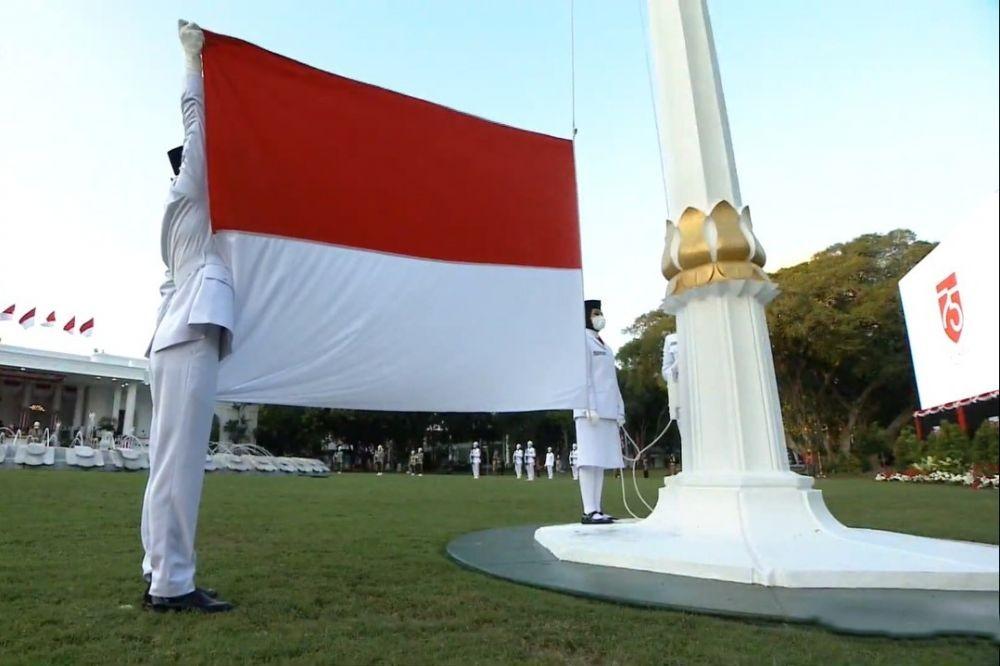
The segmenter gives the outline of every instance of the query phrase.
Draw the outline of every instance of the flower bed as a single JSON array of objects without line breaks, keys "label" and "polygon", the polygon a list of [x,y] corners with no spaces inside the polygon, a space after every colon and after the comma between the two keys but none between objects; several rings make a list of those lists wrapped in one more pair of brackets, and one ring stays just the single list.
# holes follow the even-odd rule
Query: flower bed
[{"label": "flower bed", "polygon": [[884,470],[875,475],[875,481],[894,481],[916,483],[944,483],[968,486],[974,489],[985,488],[1000,489],[1000,477],[996,466],[988,467],[976,466],[963,470],[964,466],[960,462],[947,458],[940,460],[929,457],[923,461],[913,465],[905,471],[897,472],[890,470]]}]

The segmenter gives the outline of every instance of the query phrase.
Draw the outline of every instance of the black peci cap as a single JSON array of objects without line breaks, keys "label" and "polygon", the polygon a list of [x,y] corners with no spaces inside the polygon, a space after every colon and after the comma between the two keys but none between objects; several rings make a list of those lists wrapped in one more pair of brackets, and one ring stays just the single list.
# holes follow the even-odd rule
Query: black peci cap
[{"label": "black peci cap", "polygon": [[168,151],[168,156],[174,175],[178,177],[181,167],[183,146],[178,146]]}]

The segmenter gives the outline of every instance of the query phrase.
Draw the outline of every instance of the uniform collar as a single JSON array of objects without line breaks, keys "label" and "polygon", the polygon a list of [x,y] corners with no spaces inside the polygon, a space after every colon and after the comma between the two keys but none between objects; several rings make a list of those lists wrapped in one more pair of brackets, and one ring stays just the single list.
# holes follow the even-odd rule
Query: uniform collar
[{"label": "uniform collar", "polygon": [[598,332],[592,329],[588,328],[584,330],[586,330],[589,335],[597,340],[601,345],[606,347],[606,344],[600,336]]}]

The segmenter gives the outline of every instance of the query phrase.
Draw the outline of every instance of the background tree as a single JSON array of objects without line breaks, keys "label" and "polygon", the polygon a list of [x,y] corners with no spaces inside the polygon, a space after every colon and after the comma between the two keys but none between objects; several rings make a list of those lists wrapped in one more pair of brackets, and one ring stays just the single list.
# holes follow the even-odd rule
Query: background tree
[{"label": "background tree", "polygon": [[[661,373],[663,340],[666,334],[676,330],[675,318],[658,310],[653,310],[640,316],[624,331],[633,337],[620,348],[616,356],[619,364],[618,380],[626,407],[626,427],[641,449],[669,423],[668,395]],[[679,436],[675,427],[661,441],[665,446],[676,448],[679,452]]]},{"label": "background tree", "polygon": [[973,437],[971,451],[972,461],[977,465],[995,468],[1000,462],[1000,433],[996,424],[986,419],[976,431]]},{"label": "background tree", "polygon": [[909,230],[897,230],[884,234],[869,234],[827,248],[805,263],[778,271],[772,276],[783,291],[767,311],[787,435],[793,447],[821,446],[830,454],[839,451],[850,454],[855,434],[866,424],[877,421],[888,424],[884,432],[890,442],[909,419],[915,404],[910,357],[898,291],[898,280],[932,249],[932,244],[918,240]]}]

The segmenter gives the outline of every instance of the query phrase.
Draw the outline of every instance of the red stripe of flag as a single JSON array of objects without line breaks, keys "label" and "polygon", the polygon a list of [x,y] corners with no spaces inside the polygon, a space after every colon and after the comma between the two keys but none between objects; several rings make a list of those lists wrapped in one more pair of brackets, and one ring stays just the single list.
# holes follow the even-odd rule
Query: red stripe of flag
[{"label": "red stripe of flag", "polygon": [[72,334],[76,326],[75,320],[75,316],[72,316],[63,327],[64,331]]},{"label": "red stripe of flag", "polygon": [[12,304],[9,306],[0,313],[0,320],[8,320],[12,319],[15,313],[15,304]]},{"label": "red stripe of flag", "polygon": [[51,311],[42,324],[43,326],[50,327],[55,325],[57,320],[55,311]]},{"label": "red stripe of flag", "polygon": [[438,105],[309,67],[240,40],[206,31],[204,54],[208,175],[213,228],[269,235],[422,258],[471,263],[580,269],[581,265],[573,142],[498,124]]},{"label": "red stripe of flag", "polygon": [[94,319],[92,318],[85,322],[81,325],[79,331],[82,336],[89,337],[93,333],[94,323]]}]

